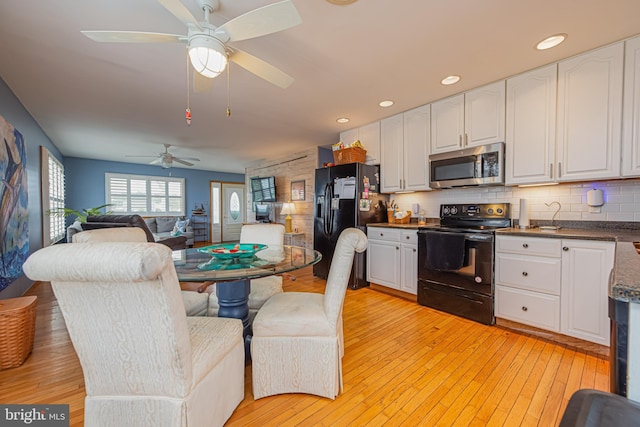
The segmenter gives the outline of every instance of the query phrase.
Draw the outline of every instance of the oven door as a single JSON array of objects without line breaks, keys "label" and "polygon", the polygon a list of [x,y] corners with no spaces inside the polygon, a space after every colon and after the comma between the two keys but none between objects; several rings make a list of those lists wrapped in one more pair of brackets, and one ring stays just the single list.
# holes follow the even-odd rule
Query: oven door
[{"label": "oven door", "polygon": [[418,280],[426,281],[489,296],[493,295],[494,234],[434,230],[418,230]]}]

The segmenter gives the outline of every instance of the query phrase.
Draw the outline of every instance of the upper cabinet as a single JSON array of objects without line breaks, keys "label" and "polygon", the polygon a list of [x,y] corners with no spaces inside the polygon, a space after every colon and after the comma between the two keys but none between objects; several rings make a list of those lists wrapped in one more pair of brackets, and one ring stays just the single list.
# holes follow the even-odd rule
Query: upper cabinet
[{"label": "upper cabinet", "polygon": [[623,141],[622,176],[640,176],[640,36],[626,41],[625,64],[625,68],[623,120]]},{"label": "upper cabinet", "polygon": [[562,61],[558,65],[557,150],[557,180],[562,181],[569,181],[612,178],[620,177],[620,161],[622,106],[624,43],[619,43]]},{"label": "upper cabinet", "polygon": [[350,144],[359,139],[367,152],[365,164],[380,164],[380,122],[378,121],[360,127],[341,132],[340,135],[340,140],[345,144]]},{"label": "upper cabinet", "polygon": [[435,102],[431,104],[431,153],[434,154],[464,148],[504,141],[505,123],[505,81],[501,81]]},{"label": "upper cabinet", "polygon": [[619,43],[507,79],[506,126],[506,185],[512,185],[615,178],[620,176],[621,124],[623,60],[623,43]]},{"label": "upper cabinet", "polygon": [[381,120],[381,192],[388,193],[407,191],[428,190],[428,169],[427,165],[429,152],[430,105],[426,105],[385,119]]},{"label": "upper cabinet", "polygon": [[552,180],[555,163],[555,155],[557,64],[553,64],[548,66],[522,74],[507,80],[506,109],[506,142],[505,157],[506,161],[505,176],[506,185],[512,185],[547,182]]}]

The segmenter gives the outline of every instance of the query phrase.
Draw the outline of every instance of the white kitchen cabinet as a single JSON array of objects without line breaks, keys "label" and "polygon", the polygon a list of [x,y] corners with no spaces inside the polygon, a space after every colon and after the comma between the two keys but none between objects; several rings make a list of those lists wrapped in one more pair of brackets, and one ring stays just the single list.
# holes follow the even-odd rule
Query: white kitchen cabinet
[{"label": "white kitchen cabinet", "polygon": [[376,121],[367,125],[341,132],[340,135],[340,140],[345,144],[350,144],[357,140],[361,142],[366,151],[367,151],[365,164],[380,164],[380,122]]},{"label": "white kitchen cabinet", "polygon": [[368,227],[367,232],[369,243],[367,251],[367,280],[372,283],[413,294],[417,294],[417,230],[403,230],[398,228]]},{"label": "white kitchen cabinet", "polygon": [[615,178],[620,176],[620,164],[622,107],[624,42],[602,48],[559,62],[558,67],[557,132],[557,168],[556,175],[558,181],[570,181]]},{"label": "white kitchen cabinet", "polygon": [[554,178],[555,162],[557,63],[516,76],[507,80],[506,96],[505,173],[505,181],[507,185],[512,185],[551,182]]},{"label": "white kitchen cabinet", "polygon": [[430,130],[430,106],[427,105],[381,120],[381,192],[390,193],[401,191],[407,191],[428,190],[428,162]]},{"label": "white kitchen cabinet", "polygon": [[622,148],[623,152],[622,161],[622,176],[640,176],[640,37],[636,37],[625,42],[625,55],[623,121],[623,129]]},{"label": "white kitchen cabinet", "polygon": [[609,325],[607,300],[609,275],[613,267],[615,243],[599,241],[518,236],[496,236],[496,289],[495,312],[496,317],[514,321],[608,346],[609,342]]},{"label": "white kitchen cabinet", "polygon": [[610,324],[608,316],[608,289],[609,277],[614,264],[615,243],[611,242],[576,240],[564,239],[562,243],[562,281],[561,304],[561,333],[607,346],[609,345]]},{"label": "white kitchen cabinet", "polygon": [[495,271],[496,276],[495,281],[496,285],[495,316],[552,331],[560,332],[561,256],[561,241],[557,239],[534,238],[518,236],[497,236],[496,240]]},{"label": "white kitchen cabinet", "polygon": [[431,154],[452,151],[464,148],[505,141],[505,81],[500,81],[495,83],[477,88],[464,93],[440,100],[432,103],[431,134]]}]

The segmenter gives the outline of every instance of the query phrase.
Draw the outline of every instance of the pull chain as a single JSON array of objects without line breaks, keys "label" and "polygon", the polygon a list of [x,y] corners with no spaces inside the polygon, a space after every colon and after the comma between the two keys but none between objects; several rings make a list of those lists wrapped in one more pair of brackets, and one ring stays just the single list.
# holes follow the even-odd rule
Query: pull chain
[{"label": "pull chain", "polygon": [[228,63],[227,66],[227,106],[226,111],[227,117],[230,117],[231,113],[230,106],[230,63]]},{"label": "pull chain", "polygon": [[186,64],[186,78],[187,100],[187,106],[185,114],[185,117],[187,125],[189,126],[191,125],[192,117],[190,107],[190,91],[189,70],[190,72],[189,66],[189,62],[188,51],[187,49]]}]

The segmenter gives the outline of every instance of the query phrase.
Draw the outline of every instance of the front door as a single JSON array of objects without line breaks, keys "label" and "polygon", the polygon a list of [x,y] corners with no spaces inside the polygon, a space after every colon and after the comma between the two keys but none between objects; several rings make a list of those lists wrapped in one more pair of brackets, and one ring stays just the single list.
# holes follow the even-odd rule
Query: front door
[{"label": "front door", "polygon": [[222,192],[223,196],[222,211],[222,242],[239,241],[240,237],[240,232],[243,222],[245,222],[245,184],[222,183]]}]

